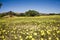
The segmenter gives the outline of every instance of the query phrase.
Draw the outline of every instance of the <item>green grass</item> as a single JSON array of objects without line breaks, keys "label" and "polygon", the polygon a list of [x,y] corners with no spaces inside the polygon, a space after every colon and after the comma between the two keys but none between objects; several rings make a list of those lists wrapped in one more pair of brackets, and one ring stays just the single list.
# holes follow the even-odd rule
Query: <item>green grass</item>
[{"label": "green grass", "polygon": [[5,18],[5,17],[0,19],[0,40],[60,40],[60,16],[59,15],[55,15],[53,16],[45,16],[31,17],[13,17]]}]

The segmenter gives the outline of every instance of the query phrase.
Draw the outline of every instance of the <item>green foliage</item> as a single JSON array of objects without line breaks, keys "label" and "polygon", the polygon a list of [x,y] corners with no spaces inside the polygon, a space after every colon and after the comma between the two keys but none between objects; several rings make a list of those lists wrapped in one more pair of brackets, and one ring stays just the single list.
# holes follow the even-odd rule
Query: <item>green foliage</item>
[{"label": "green foliage", "polygon": [[0,17],[3,17],[9,15],[10,17],[14,16],[18,15],[17,14],[11,11],[4,13],[0,13]]},{"label": "green foliage", "polygon": [[39,14],[40,13],[34,10],[30,10],[24,13],[26,14],[24,15],[29,16],[38,16]]},{"label": "green foliage", "polygon": [[15,16],[38,16],[39,14],[40,13],[34,10],[30,10],[24,13],[15,13],[11,11],[5,13],[1,13],[0,16],[1,17],[8,15],[10,15],[10,17]]},{"label": "green foliage", "polygon": [[1,2],[0,5],[0,9],[2,5],[2,4]]},{"label": "green foliage", "polygon": [[55,15],[55,13],[49,13],[49,15]]},{"label": "green foliage", "polygon": [[7,15],[10,15],[11,18],[12,16],[16,14],[15,13],[11,11],[7,12]]},{"label": "green foliage", "polygon": [[0,17],[3,17],[7,15],[4,13],[0,13]]},{"label": "green foliage", "polygon": [[3,17],[9,15],[9,17],[17,16],[18,17],[25,16],[29,17],[30,15],[30,17],[39,16],[43,16],[54,15],[60,15],[60,13],[50,13],[48,14],[44,13],[40,13],[34,10],[29,10],[24,13],[16,13],[11,11],[3,13],[0,13],[0,17]]},{"label": "green foliage", "polygon": [[20,16],[25,16],[25,13],[20,13]]}]

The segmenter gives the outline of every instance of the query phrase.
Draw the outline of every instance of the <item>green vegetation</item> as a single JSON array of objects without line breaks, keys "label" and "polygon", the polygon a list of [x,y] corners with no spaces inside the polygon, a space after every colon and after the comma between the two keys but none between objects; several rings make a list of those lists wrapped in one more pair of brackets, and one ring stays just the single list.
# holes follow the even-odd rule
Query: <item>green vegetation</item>
[{"label": "green vegetation", "polygon": [[45,15],[43,16],[54,15],[60,15],[60,13],[50,13],[48,14],[44,13],[40,13],[37,11],[33,10],[29,10],[24,13],[16,13],[11,11],[2,13],[0,13],[0,17],[4,17],[8,15],[9,15],[9,17],[17,16],[18,17],[23,17],[21,16],[25,17],[23,16],[32,17],[37,16],[41,16]]},{"label": "green vegetation", "polygon": [[0,5],[0,9],[2,5],[2,4],[1,2]]},{"label": "green vegetation", "polygon": [[40,15],[39,12],[38,12],[34,10],[30,10],[24,13],[26,14],[24,15],[29,16],[36,16]]},{"label": "green vegetation", "polygon": [[44,16],[30,17],[14,17],[4,18],[6,17],[0,18],[0,40],[60,40],[60,16],[59,15],[55,15],[51,16],[52,15],[48,16]]}]

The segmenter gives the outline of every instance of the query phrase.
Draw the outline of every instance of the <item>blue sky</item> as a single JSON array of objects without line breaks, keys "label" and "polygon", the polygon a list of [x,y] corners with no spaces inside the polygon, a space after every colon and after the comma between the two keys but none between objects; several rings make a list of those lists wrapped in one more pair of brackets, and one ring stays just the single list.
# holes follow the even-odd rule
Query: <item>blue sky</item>
[{"label": "blue sky", "polygon": [[28,10],[35,10],[39,12],[46,13],[60,13],[60,0],[0,0],[1,3],[3,4],[0,10],[0,12],[6,12],[10,11],[17,12],[24,12]]}]

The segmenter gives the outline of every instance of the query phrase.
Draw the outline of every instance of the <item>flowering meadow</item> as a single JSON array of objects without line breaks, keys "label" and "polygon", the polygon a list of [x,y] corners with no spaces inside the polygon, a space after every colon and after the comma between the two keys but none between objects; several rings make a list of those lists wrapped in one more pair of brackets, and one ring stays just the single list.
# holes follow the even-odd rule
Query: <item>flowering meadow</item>
[{"label": "flowering meadow", "polygon": [[0,18],[0,40],[60,40],[60,16],[58,15],[55,15],[51,16],[45,16],[31,17],[14,17],[4,18]]}]

